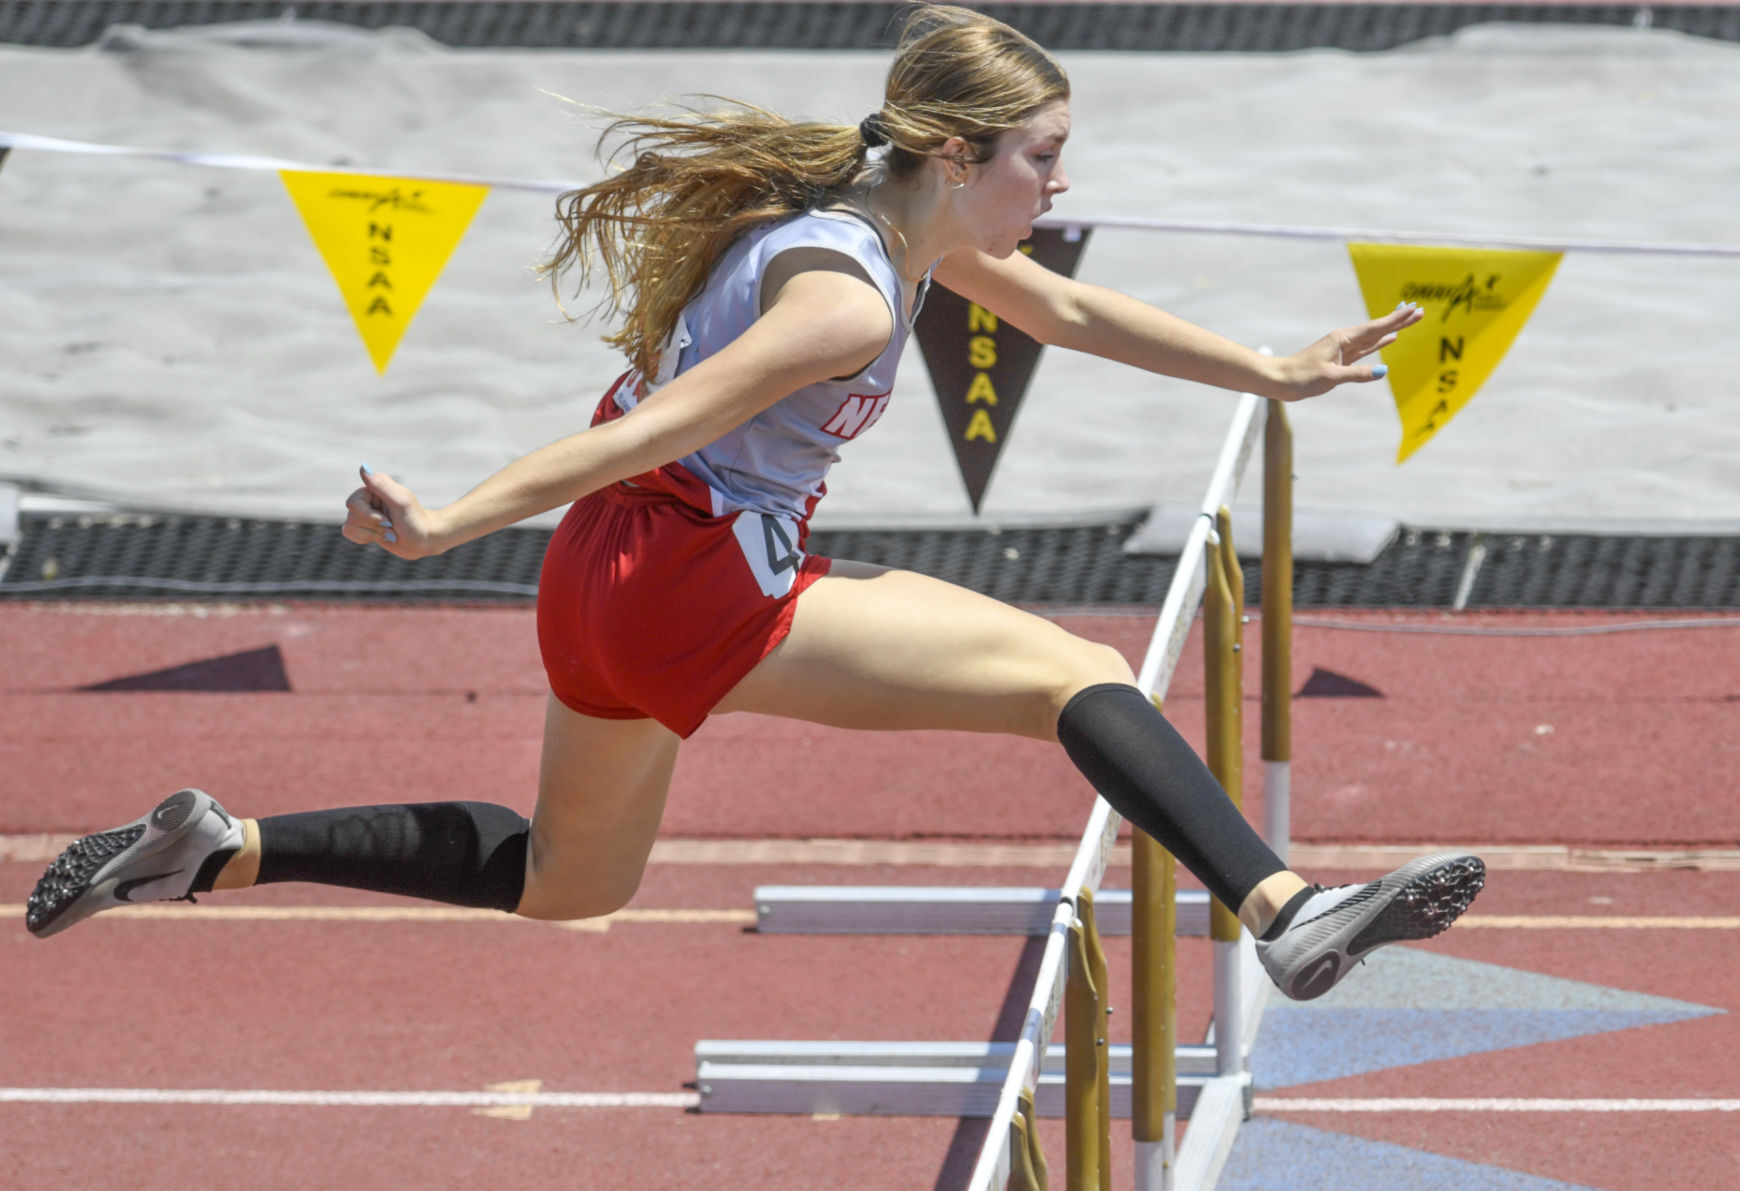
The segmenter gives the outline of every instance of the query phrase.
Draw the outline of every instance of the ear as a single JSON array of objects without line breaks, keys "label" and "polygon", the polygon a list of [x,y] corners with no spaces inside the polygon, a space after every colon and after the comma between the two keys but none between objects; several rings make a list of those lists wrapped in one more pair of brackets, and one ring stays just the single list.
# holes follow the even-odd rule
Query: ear
[{"label": "ear", "polygon": [[935,155],[942,163],[945,183],[965,182],[967,169],[971,162],[971,148],[964,138],[957,135],[949,137],[937,150]]}]

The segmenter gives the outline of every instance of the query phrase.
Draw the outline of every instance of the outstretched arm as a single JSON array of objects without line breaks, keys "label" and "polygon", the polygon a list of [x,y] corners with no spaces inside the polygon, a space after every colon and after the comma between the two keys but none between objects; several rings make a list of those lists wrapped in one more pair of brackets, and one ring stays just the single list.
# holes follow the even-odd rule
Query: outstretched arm
[{"label": "outstretched arm", "polygon": [[943,285],[1001,316],[1042,343],[1072,348],[1157,373],[1280,400],[1296,400],[1318,395],[1342,383],[1369,381],[1383,375],[1366,359],[1395,340],[1396,334],[1424,317],[1418,308],[1406,305],[1379,319],[1334,331],[1291,356],[1268,357],[1117,291],[1064,278],[1019,253],[1001,261],[973,250],[946,257],[934,275]]},{"label": "outstretched arm", "polygon": [[359,544],[373,543],[404,559],[434,555],[692,453],[793,391],[826,378],[853,374],[884,349],[893,327],[886,301],[869,283],[837,270],[819,269],[799,273],[781,287],[760,318],[737,340],[647,397],[626,416],[562,439],[514,461],[448,506],[426,509],[409,489],[382,474],[363,471],[363,484],[348,498],[344,537]]}]

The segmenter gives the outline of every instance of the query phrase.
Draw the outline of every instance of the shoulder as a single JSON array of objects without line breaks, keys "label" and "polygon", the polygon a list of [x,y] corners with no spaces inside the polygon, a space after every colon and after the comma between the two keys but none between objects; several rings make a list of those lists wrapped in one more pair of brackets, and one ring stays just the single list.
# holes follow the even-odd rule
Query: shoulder
[{"label": "shoulder", "polygon": [[887,291],[892,284],[898,293],[898,282],[879,235],[866,220],[847,211],[811,210],[781,220],[762,241],[761,256],[764,266],[791,253],[804,253],[811,259],[821,259],[817,254],[833,254],[856,264],[858,272],[879,289]]},{"label": "shoulder", "polygon": [[893,318],[885,298],[865,276],[824,259],[787,273],[764,294],[764,318],[795,328],[801,326],[803,335],[825,343],[862,363],[864,354],[873,357],[886,344],[893,330]]},{"label": "shoulder", "polygon": [[843,210],[811,209],[775,221],[767,232],[765,242],[777,251],[796,246],[826,246],[853,253],[880,253],[880,238],[868,222],[854,214]]},{"label": "shoulder", "polygon": [[765,237],[761,251],[761,281],[757,304],[762,312],[769,311],[794,279],[813,274],[833,275],[834,280],[811,279],[800,289],[804,295],[818,294],[854,305],[880,307],[885,317],[880,320],[885,337],[891,327],[893,311],[898,309],[898,283],[883,256],[879,238],[870,226],[850,215],[811,210],[784,221]]},{"label": "shoulder", "polygon": [[769,292],[762,310],[739,335],[691,371],[698,372],[716,364],[740,378],[760,377],[768,392],[784,396],[811,384],[854,375],[879,356],[893,333],[893,319],[881,294],[868,282],[842,271],[823,268],[800,271]]}]

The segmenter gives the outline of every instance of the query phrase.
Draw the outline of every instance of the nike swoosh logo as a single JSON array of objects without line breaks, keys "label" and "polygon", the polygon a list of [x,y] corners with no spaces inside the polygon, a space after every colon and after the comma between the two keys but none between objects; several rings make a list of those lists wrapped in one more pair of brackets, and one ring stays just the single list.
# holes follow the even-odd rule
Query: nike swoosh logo
[{"label": "nike swoosh logo", "polygon": [[125,902],[131,902],[130,893],[141,886],[173,876],[185,870],[180,869],[167,872],[129,880],[118,884],[113,891],[114,896],[119,900]]},{"label": "nike swoosh logo", "polygon": [[1333,986],[1340,964],[1340,956],[1333,951],[1323,956],[1295,980],[1293,998],[1303,1000],[1315,999]]}]

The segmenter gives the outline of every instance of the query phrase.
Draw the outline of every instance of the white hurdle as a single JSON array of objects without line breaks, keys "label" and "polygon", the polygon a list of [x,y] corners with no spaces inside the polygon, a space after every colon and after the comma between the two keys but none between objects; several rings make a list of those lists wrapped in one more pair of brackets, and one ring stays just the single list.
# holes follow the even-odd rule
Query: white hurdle
[{"label": "white hurdle", "polygon": [[[1122,819],[1103,799],[1097,799],[1061,889],[764,886],[755,890],[759,929],[771,933],[1022,934],[1046,939],[1019,1035],[1012,1043],[697,1042],[699,1109],[704,1112],[815,1113],[988,1116],[992,1124],[968,1185],[971,1191],[1030,1190],[1045,1185],[1045,1164],[1033,1125],[1036,1116],[1064,1116],[1069,1122],[1069,1191],[1099,1189],[1108,1169],[1109,1117],[1132,1119],[1138,1189],[1211,1189],[1250,1106],[1249,1049],[1265,1000],[1265,982],[1248,932],[1204,894],[1172,890],[1172,859],[1137,831],[1135,890],[1100,890]],[[1225,519],[1265,423],[1267,427],[1265,503],[1265,761],[1285,758],[1269,749],[1271,714],[1284,715],[1288,678],[1270,683],[1270,654],[1289,648],[1284,626],[1271,643],[1270,592],[1284,583],[1290,612],[1290,513],[1273,502],[1290,488],[1290,451],[1282,408],[1247,394],[1240,401],[1162,607],[1137,682],[1158,705],[1169,686],[1198,608],[1208,599],[1222,605],[1214,631],[1229,635],[1235,664],[1243,590]],[[1203,1045],[1176,1043],[1172,939],[1177,933],[1215,936],[1215,1023]],[[1098,940],[1101,931],[1135,935],[1135,1045],[1108,1047],[1104,1034],[1107,992]],[[1211,768],[1237,800],[1238,680],[1219,697],[1234,713],[1215,723],[1211,674]],[[1068,1046],[1050,1045],[1065,1000],[1071,1003]],[[1266,834],[1284,848],[1286,824],[1270,816]],[[1182,1148],[1176,1146],[1178,1112],[1190,1123]]]}]

